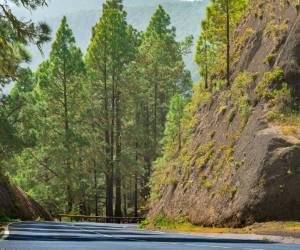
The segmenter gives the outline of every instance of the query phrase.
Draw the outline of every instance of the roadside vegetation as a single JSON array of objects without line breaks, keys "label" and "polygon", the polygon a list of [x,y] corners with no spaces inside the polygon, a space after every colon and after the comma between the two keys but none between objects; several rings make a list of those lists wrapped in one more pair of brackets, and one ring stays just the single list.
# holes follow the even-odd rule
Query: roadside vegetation
[{"label": "roadside vegetation", "polygon": [[222,234],[226,233],[243,234],[271,235],[277,236],[290,237],[300,238],[300,222],[276,222],[258,223],[242,228],[233,228],[211,227],[204,227],[192,224],[183,219],[178,221],[171,220],[163,217],[158,217],[153,222],[145,221],[139,226],[143,229],[156,230],[171,232],[200,233],[218,233]]}]

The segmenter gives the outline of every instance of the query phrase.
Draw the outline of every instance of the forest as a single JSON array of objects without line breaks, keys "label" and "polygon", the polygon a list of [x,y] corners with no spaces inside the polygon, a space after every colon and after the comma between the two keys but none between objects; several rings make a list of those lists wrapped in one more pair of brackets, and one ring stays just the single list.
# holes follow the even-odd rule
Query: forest
[{"label": "forest", "polygon": [[[158,5],[145,31],[139,31],[128,22],[122,0],[106,0],[101,9],[101,16],[91,31],[92,36],[86,51],[81,51],[66,17],[64,17],[55,33],[50,54],[34,71],[23,64],[32,59],[26,48],[30,44],[34,44],[43,54],[43,44],[50,40],[51,33],[47,23],[24,22],[15,16],[8,1],[23,7],[30,11],[48,4],[46,0],[0,1],[0,82],[2,87],[13,82],[14,86],[10,93],[0,95],[0,170],[52,214],[62,213],[114,217],[131,216],[143,216],[164,199],[165,195],[173,192],[182,180],[185,191],[197,182],[205,192],[205,197],[229,196],[232,201],[239,193],[238,184],[225,187],[226,181],[234,176],[232,172],[226,180],[219,180],[231,165],[237,171],[247,163],[246,150],[241,161],[235,161],[234,149],[256,108],[262,103],[268,105],[269,111],[266,116],[273,121],[283,121],[283,117],[296,117],[298,113],[294,91],[286,83],[284,73],[280,68],[274,66],[282,42],[280,34],[288,30],[289,24],[270,22],[262,33],[275,44],[264,60],[267,70],[257,73],[244,70],[237,72],[242,54],[254,39],[256,30],[250,28],[243,30],[247,17],[254,15],[258,23],[265,18],[262,9],[250,6],[248,0],[212,0],[206,10],[206,17],[199,21],[200,37],[188,36],[180,42],[176,37],[176,28],[172,25],[170,16],[162,6]],[[191,53],[194,40],[197,44],[195,59],[201,80],[194,84],[183,59]],[[215,129],[197,126],[208,119],[214,103],[218,104],[214,116],[218,119],[226,114],[226,129]],[[223,187],[210,194],[219,181]],[[234,131],[230,130],[236,118],[239,124]],[[190,148],[196,138],[204,141]],[[193,171],[197,173],[198,182],[191,178]],[[209,111],[199,118],[199,114],[209,106]],[[226,133],[225,145],[218,145]],[[293,8],[300,4],[293,0]],[[241,36],[236,26],[244,31]],[[219,140],[214,138],[220,131]],[[208,169],[214,169],[207,173],[201,174]],[[276,81],[278,87],[272,87]],[[210,124],[214,127],[214,119]]]},{"label": "forest", "polygon": [[[40,64],[36,71],[22,67],[22,63],[31,59],[26,50],[27,41],[35,43],[42,50],[42,45],[49,37],[49,29],[45,23],[39,26],[29,25],[17,20],[7,5],[3,5],[2,35],[5,39],[1,45],[1,85],[14,81],[15,84],[9,95],[1,97],[1,170],[9,175],[19,186],[40,203],[52,214],[63,212],[74,214],[117,216],[138,215],[143,210],[150,191],[148,183],[152,172],[152,163],[161,152],[164,129],[169,103],[183,98],[188,99],[191,94],[192,83],[190,74],[185,68],[183,56],[190,52],[193,37],[187,37],[183,42],[176,41],[176,29],[171,26],[169,14],[159,5],[145,32],[139,32],[127,22],[127,15],[120,0],[109,0],[103,4],[102,16],[93,28],[91,41],[85,54],[78,48],[66,16],[62,19],[51,48],[50,56]],[[47,3],[43,1],[15,1],[19,4],[31,9]]]}]

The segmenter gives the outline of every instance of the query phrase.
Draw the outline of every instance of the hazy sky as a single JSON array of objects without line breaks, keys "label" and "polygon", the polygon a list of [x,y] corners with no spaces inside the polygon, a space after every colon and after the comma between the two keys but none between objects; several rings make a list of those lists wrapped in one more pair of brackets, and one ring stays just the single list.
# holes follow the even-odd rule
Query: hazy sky
[{"label": "hazy sky", "polygon": [[[40,8],[38,10],[31,12],[34,19],[42,19],[51,17],[60,16],[66,14],[75,13],[79,11],[83,11],[99,9],[105,0],[48,0],[48,7]],[[156,5],[162,3],[175,3],[181,1],[204,1],[202,0],[124,0],[124,5],[131,6],[147,6]],[[24,9],[18,9],[17,12],[19,16],[30,16],[30,13]]]}]

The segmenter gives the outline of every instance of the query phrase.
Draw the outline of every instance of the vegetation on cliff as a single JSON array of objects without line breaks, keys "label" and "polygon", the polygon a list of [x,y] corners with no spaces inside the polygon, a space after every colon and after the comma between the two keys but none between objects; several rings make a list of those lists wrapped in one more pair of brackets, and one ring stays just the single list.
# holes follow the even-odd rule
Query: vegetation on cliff
[{"label": "vegetation on cliff", "polygon": [[[288,77],[292,72],[299,75],[299,57],[296,45],[290,47],[289,58],[295,58],[293,69],[285,67],[289,63],[281,58],[286,52],[289,40],[298,39],[298,15],[299,3],[286,1],[250,1],[249,5],[240,1],[230,16],[235,18],[230,23],[230,56],[228,56],[228,46],[226,38],[228,26],[224,23],[225,18],[217,12],[223,2],[213,1],[207,9],[206,19],[202,21],[202,32],[198,40],[196,61],[199,65],[199,71],[203,79],[195,87],[191,102],[187,104],[184,110],[179,127],[184,128],[174,137],[182,139],[176,141],[172,148],[166,147],[163,156],[156,161],[154,174],[151,179],[151,209],[149,218],[154,221],[158,218],[165,218],[172,221],[182,220],[209,226],[239,226],[255,222],[288,218],[293,219],[299,218],[293,208],[300,202],[293,194],[292,187],[286,183],[289,176],[294,181],[299,180],[298,161],[294,156],[299,154],[299,130],[296,125],[300,118],[298,87]],[[272,211],[280,199],[285,200],[287,208],[278,207],[278,213]],[[282,152],[281,158],[289,158],[287,165],[280,161],[278,152]],[[162,142],[170,141],[166,132]],[[282,145],[276,145],[275,140],[282,140]],[[287,215],[289,208],[292,213]],[[290,197],[285,199],[284,194]]]}]

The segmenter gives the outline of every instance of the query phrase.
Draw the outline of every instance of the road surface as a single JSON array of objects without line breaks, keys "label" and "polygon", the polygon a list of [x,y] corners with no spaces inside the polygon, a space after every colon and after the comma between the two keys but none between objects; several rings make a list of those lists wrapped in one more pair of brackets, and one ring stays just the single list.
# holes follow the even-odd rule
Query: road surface
[{"label": "road surface", "polygon": [[3,238],[0,242],[0,249],[5,250],[85,250],[165,250],[216,250],[220,249],[237,250],[283,250],[300,249],[300,245],[282,244],[261,241],[225,239],[217,239],[185,234],[162,233],[158,232],[143,231],[136,229],[131,225],[102,224],[90,223],[60,223],[48,222],[46,223],[28,222],[18,223],[9,225]]}]

